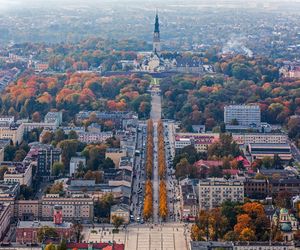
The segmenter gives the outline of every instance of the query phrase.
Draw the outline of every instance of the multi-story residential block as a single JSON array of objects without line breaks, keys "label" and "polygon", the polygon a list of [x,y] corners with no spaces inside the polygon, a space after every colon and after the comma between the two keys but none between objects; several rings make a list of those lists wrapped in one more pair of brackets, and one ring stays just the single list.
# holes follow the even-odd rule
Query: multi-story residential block
[{"label": "multi-story residential block", "polygon": [[116,167],[117,166],[118,166],[120,162],[120,159],[128,154],[127,153],[125,150],[122,150],[118,148],[108,148],[105,153],[105,157],[108,158],[112,159]]},{"label": "multi-story residential block", "polygon": [[86,144],[95,143],[99,143],[104,142],[108,139],[114,136],[112,132],[105,132],[95,133],[89,132],[85,132],[83,133],[79,133],[78,136],[78,140],[81,142],[88,143]]},{"label": "multi-story residential block", "polygon": [[58,128],[58,126],[55,122],[51,123],[45,122],[34,122],[22,121],[22,125],[24,126],[24,131],[27,132],[32,131],[34,129],[43,129],[54,130]]},{"label": "multi-story residential block", "polygon": [[185,185],[180,185],[180,201],[181,215],[181,219],[187,221],[195,221],[195,220],[198,215],[198,207],[196,193],[194,189],[194,186],[190,184],[183,184]]},{"label": "multi-story residential block", "polygon": [[233,132],[232,137],[235,142],[240,145],[257,144],[283,144],[288,143],[288,137],[286,134],[280,133],[234,133]]},{"label": "multi-story residential block", "polygon": [[38,158],[37,162],[38,166],[37,170],[39,175],[44,177],[48,177],[51,176],[52,172],[52,167],[55,162],[60,162],[61,158],[61,149],[57,148],[55,148],[52,146],[51,145],[39,144],[38,154]]},{"label": "multi-story residential block", "polygon": [[53,123],[57,125],[57,126],[61,125],[63,117],[62,116],[62,112],[48,112],[45,117],[44,120],[45,123]]},{"label": "multi-story residential block", "polygon": [[257,105],[230,105],[224,107],[224,123],[230,125],[239,125],[252,127],[256,127],[260,126],[261,122],[261,114],[260,107]]},{"label": "multi-story residential block", "polygon": [[30,221],[39,220],[40,218],[40,213],[41,201],[39,200],[16,200],[14,204],[14,218],[17,220],[26,221]]},{"label": "multi-story residential block", "polygon": [[250,153],[253,160],[256,159],[261,159],[265,157],[269,157],[273,158],[275,156],[273,155],[277,155],[283,160],[287,160],[287,161],[292,159],[291,147],[288,143],[278,144],[271,144],[265,143],[261,144],[257,143],[258,144],[250,143],[248,146],[249,153]]},{"label": "multi-story residential block", "polygon": [[192,145],[193,145],[193,139],[189,138],[184,138],[176,137],[175,140],[175,148],[176,152],[178,152],[185,147]]},{"label": "multi-story residential block", "polygon": [[111,112],[89,111],[80,111],[76,116],[76,120],[78,121],[82,121],[87,119],[92,115],[94,115],[98,120],[103,122],[108,121],[112,121],[115,127],[116,128],[121,129],[123,126],[123,122],[124,120],[137,119],[138,117],[138,115],[134,112],[123,112],[119,111]]},{"label": "multi-story residential block", "polygon": [[71,157],[70,162],[70,169],[69,173],[72,177],[78,168],[80,164],[82,164],[84,168],[86,165],[86,158],[84,157]]},{"label": "multi-story residential block", "polygon": [[262,199],[266,197],[269,193],[269,183],[267,179],[255,179],[247,178],[244,183],[244,192],[246,197],[256,199]]},{"label": "multi-story residential block", "polygon": [[18,182],[10,182],[0,181],[0,202],[8,202],[12,204],[13,204],[16,198],[19,193],[20,189],[20,183]]},{"label": "multi-story residential block", "polygon": [[41,205],[41,218],[44,220],[48,220],[52,218],[54,207],[55,205],[59,205],[62,207],[62,211],[64,215],[64,219],[67,221],[71,221],[75,220],[83,222],[88,221],[92,221],[94,214],[94,205],[92,197],[88,197],[83,194],[73,195],[69,197],[61,197],[55,194],[48,194],[42,198]]},{"label": "multi-story residential block", "polygon": [[14,117],[15,116],[0,116],[0,123],[4,123],[13,124],[15,120]]},{"label": "multi-story residential block", "polygon": [[197,152],[206,152],[209,146],[215,142],[219,140],[219,134],[217,133],[177,133],[175,136],[175,151],[179,151],[186,146],[190,145],[194,146]]},{"label": "multi-story residential block", "polygon": [[[132,171],[128,169],[124,168],[126,169],[111,169],[110,173],[109,174],[106,170],[105,175],[105,179],[109,180],[108,181],[108,184],[110,187],[123,186],[131,187],[132,181]],[[108,176],[109,175],[108,179],[106,176]]]},{"label": "multi-story residential block", "polygon": [[296,178],[291,178],[275,179],[275,178],[269,180],[269,194],[273,196],[274,197],[276,197],[280,192],[285,191],[293,196],[295,196],[300,195],[300,179]]},{"label": "multi-story residential block", "polygon": [[12,213],[11,204],[9,203],[0,202],[0,240],[2,240],[6,234],[9,229],[12,218]]},{"label": "multi-story residential block", "polygon": [[244,184],[242,180],[231,179],[227,180],[222,178],[210,178],[208,179],[200,180],[198,185],[199,191],[199,202],[200,210],[204,210],[213,208],[217,207],[227,200],[233,201],[244,202]]},{"label": "multi-story residential block", "polygon": [[114,216],[123,218],[125,224],[127,224],[129,223],[130,213],[130,207],[126,204],[118,204],[111,207],[110,218],[110,223],[113,223],[113,218],[116,217]]},{"label": "multi-story residential block", "polygon": [[18,125],[13,123],[5,122],[1,123],[0,124],[0,139],[7,139],[11,140],[14,144],[20,144],[23,140],[24,131],[24,127],[23,124]]},{"label": "multi-story residential block", "polygon": [[21,184],[19,185],[23,185],[30,186],[32,181],[32,166],[31,164],[27,165],[26,166],[24,162],[2,162],[1,161],[0,166],[4,166],[7,167],[8,170],[4,173],[4,181],[7,182],[13,182],[11,183],[17,182]]},{"label": "multi-story residential block", "polygon": [[115,197],[113,198],[120,200],[124,200],[124,199],[129,201],[131,196],[131,187],[126,186],[122,185],[118,186],[110,186],[106,183],[97,184],[96,185],[95,180],[91,180],[73,179],[70,184],[66,187],[65,191],[68,196],[72,196],[74,194],[83,194],[88,195],[92,197],[94,201],[102,199],[103,196],[107,194],[111,194]]},{"label": "multi-story residential block", "polygon": [[96,123],[93,123],[87,127],[87,131],[93,133],[100,133],[101,131],[101,125],[100,125]]},{"label": "multi-story residential block", "polygon": [[82,133],[86,132],[85,131],[85,127],[70,127],[60,126],[59,129],[63,130],[66,135],[67,135],[72,131],[76,132],[77,134]]},{"label": "multi-story residential block", "polygon": [[118,169],[126,169],[132,172],[133,170],[133,158],[125,156],[124,156],[120,158],[120,161],[118,167],[117,165]]}]

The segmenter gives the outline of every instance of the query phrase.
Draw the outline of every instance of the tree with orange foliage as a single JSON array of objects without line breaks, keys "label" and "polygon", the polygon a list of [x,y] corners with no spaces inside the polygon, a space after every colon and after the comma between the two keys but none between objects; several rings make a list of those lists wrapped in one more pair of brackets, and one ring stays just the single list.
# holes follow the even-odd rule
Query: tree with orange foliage
[{"label": "tree with orange foliage", "polygon": [[237,223],[234,227],[234,231],[239,234],[241,234],[242,231],[246,228],[252,227],[251,226],[251,217],[247,214],[240,214],[242,215],[238,215],[237,219]]},{"label": "tree with orange foliage", "polygon": [[252,241],[256,240],[256,238],[254,230],[251,229],[251,228],[245,227],[247,228],[244,228],[240,234],[239,239],[239,240],[244,241]]},{"label": "tree with orange foliage", "polygon": [[160,198],[159,203],[159,213],[162,219],[165,220],[168,214],[167,194],[167,191],[165,181],[161,180],[160,182],[159,189],[159,194]]},{"label": "tree with orange foliage", "polygon": [[143,215],[145,220],[147,220],[152,216],[153,212],[153,195],[152,184],[150,180],[147,180],[145,184],[145,191],[144,204]]}]

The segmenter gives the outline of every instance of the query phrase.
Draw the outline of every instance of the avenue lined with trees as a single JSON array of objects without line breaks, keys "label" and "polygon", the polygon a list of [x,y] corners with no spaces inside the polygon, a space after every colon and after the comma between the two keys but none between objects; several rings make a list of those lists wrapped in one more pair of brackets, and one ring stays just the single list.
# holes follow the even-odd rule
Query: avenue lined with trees
[{"label": "avenue lined with trees", "polygon": [[158,171],[160,180],[159,189],[159,211],[160,217],[165,221],[168,215],[168,200],[166,182],[166,164],[165,155],[164,134],[164,128],[162,120],[161,119],[158,123],[157,127],[158,137]]},{"label": "avenue lined with trees", "polygon": [[146,173],[147,179],[145,183],[145,189],[144,206],[143,215],[145,220],[149,220],[152,217],[153,213],[153,192],[151,178],[152,178],[153,164],[153,132],[154,128],[153,126],[153,122],[150,118],[147,122],[147,134],[146,155]]}]

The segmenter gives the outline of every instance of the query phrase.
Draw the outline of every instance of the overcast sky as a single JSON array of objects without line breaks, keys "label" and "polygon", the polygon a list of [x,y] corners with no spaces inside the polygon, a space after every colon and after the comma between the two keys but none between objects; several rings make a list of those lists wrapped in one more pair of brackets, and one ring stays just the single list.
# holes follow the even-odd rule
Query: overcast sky
[{"label": "overcast sky", "polygon": [[[249,3],[249,0],[4,0],[0,0],[0,10],[11,9],[15,9],[23,6],[30,7],[34,7],[35,5],[44,7],[51,6],[57,6],[67,4],[76,5],[76,3],[80,3],[80,4],[84,3],[88,5],[90,3],[101,3],[105,2],[115,4],[127,2],[137,2],[140,4],[141,2],[152,3],[158,2],[158,4],[162,3],[166,3],[179,2],[183,4],[187,2],[192,3],[209,3],[211,4],[215,2],[223,3],[230,2]],[[259,3],[268,2],[279,2],[283,3],[290,2],[295,2],[299,3],[300,0],[250,0],[252,2],[261,2]]]}]

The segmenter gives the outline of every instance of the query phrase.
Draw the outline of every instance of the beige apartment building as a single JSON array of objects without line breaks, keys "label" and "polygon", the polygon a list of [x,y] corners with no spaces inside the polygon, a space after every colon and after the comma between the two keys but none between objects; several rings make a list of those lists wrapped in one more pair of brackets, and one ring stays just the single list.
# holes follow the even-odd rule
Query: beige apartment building
[{"label": "beige apartment building", "polygon": [[233,140],[238,144],[241,145],[245,145],[254,143],[257,144],[257,143],[262,144],[284,144],[288,142],[288,137],[286,134],[280,133],[233,133],[232,136]]},{"label": "beige apartment building", "polygon": [[55,205],[60,205],[62,208],[62,212],[66,221],[80,220],[83,221],[92,221],[94,216],[94,211],[93,213],[94,208],[93,199],[92,197],[87,197],[83,195],[73,195],[70,197],[61,197],[57,194],[48,194],[42,198],[41,205],[41,218],[44,220],[51,220],[53,216],[53,210]]},{"label": "beige apartment building", "polygon": [[92,197],[87,197],[83,195],[74,195],[71,197],[61,197],[57,194],[48,194],[45,196],[43,196],[41,200],[16,200],[14,203],[14,215],[15,219],[24,220],[52,220],[54,207],[56,205],[60,205],[62,208],[62,212],[64,216],[64,220],[69,221],[79,220],[80,221],[92,221],[94,216],[93,210],[94,206]]},{"label": "beige apartment building", "polygon": [[42,203],[38,200],[17,200],[15,201],[14,210],[14,215],[15,219],[24,220],[24,221],[31,220],[38,220],[40,217],[40,203]]},{"label": "beige apartment building", "polygon": [[21,162],[3,162],[2,161],[1,166],[6,166],[9,168],[8,169],[4,174],[4,181],[7,182],[14,183],[12,182],[17,182],[21,185],[31,186],[32,180],[32,165],[25,166],[25,164]]},{"label": "beige apartment building", "polygon": [[195,148],[197,152],[206,152],[209,146],[215,142],[219,140],[219,134],[217,133],[177,133],[175,136],[175,150],[177,151],[189,145],[193,145]]},{"label": "beige apartment building", "polygon": [[0,139],[7,139],[11,140],[14,144],[21,143],[23,139],[24,132],[24,128],[23,124],[19,125],[14,125],[6,123],[2,124],[0,124]]},{"label": "beige apartment building", "polygon": [[204,210],[211,209],[217,207],[227,200],[238,202],[244,202],[244,184],[242,180],[231,179],[227,180],[222,178],[210,178],[206,179],[200,181],[198,185],[199,191],[199,202],[200,210]]}]

